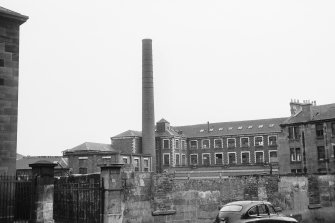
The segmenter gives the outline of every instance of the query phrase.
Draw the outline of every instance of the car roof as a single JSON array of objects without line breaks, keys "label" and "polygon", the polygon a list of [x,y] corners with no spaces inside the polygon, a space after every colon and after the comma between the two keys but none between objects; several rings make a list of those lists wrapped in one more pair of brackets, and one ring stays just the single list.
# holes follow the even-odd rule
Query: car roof
[{"label": "car roof", "polygon": [[243,201],[236,201],[225,204],[224,206],[233,205],[240,205],[244,208],[242,209],[247,209],[255,205],[262,204],[271,204],[270,202],[264,201],[257,201],[245,200]]}]

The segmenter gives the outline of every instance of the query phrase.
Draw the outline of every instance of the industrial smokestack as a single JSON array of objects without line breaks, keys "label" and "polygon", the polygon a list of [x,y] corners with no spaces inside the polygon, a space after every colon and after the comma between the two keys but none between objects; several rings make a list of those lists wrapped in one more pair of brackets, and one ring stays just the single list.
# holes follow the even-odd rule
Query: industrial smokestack
[{"label": "industrial smokestack", "polygon": [[153,74],[152,51],[152,39],[143,39],[142,42],[142,150],[143,154],[150,154],[152,157],[152,162],[151,164],[153,172],[156,172],[156,162],[155,141],[155,128],[154,105],[154,99],[153,78]]}]

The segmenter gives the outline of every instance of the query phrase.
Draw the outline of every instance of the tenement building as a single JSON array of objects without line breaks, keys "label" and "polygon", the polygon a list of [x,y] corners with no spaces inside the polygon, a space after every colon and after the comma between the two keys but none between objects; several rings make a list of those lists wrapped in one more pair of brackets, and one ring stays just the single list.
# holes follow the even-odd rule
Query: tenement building
[{"label": "tenement building", "polygon": [[293,101],[290,103],[291,111],[291,116],[281,124],[282,132],[279,136],[279,145],[278,149],[280,160],[279,158],[280,172],[281,174],[294,173],[335,173],[335,104],[321,105],[317,106],[315,101],[312,102],[306,101],[299,103],[299,101]]},{"label": "tenement building", "polygon": [[286,118],[275,118],[273,119],[266,119],[245,121],[209,123],[195,125],[171,127],[167,121],[163,120],[157,123],[156,138],[156,147],[159,163],[157,169],[162,170],[172,167],[182,167],[206,169],[223,169],[236,170],[235,174],[251,174],[257,172],[257,170],[266,171],[271,169],[275,172],[278,168],[278,156],[277,145],[278,134],[281,132],[280,125]]},{"label": "tenement building", "polygon": [[20,25],[24,23],[28,18],[28,17],[4,8],[0,6],[0,174],[5,173],[14,175],[16,166],[16,156],[17,134],[18,101],[19,64],[19,41]]}]

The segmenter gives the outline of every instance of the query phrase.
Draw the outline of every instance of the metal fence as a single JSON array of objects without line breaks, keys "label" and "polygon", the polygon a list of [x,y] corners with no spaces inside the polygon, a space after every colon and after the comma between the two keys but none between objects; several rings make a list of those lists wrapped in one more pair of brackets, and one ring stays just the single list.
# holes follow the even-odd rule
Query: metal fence
[{"label": "metal fence", "polygon": [[54,186],[54,218],[55,222],[60,223],[69,223],[67,222],[75,223],[77,222],[98,223],[102,222],[103,201],[104,203],[103,194],[102,183],[100,178],[95,177],[83,176],[81,177],[71,177],[56,179]]},{"label": "metal fence", "polygon": [[31,211],[32,209],[34,192],[33,187],[34,185],[31,179],[20,179],[15,176],[0,176],[0,223],[7,222],[5,223],[12,222],[27,222],[30,218]]}]

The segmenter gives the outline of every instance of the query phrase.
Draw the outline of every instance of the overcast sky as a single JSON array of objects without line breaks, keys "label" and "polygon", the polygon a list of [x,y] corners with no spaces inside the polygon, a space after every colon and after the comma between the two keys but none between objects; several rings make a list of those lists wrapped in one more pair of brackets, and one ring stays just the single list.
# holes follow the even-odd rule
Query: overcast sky
[{"label": "overcast sky", "polygon": [[0,5],[28,16],[29,20],[21,26],[18,137],[18,153],[25,155],[61,155],[61,151],[72,148],[84,142],[110,143],[110,137],[129,129],[141,131],[141,39],[149,38],[153,39],[155,110],[156,121],[164,117],[174,126],[205,123],[283,117],[289,116],[289,103],[292,98],[316,100],[318,104],[335,103],[334,83],[335,63],[335,1],[268,1],[226,1],[166,0],[102,1],[64,0],[51,1],[43,0],[4,0]]}]

